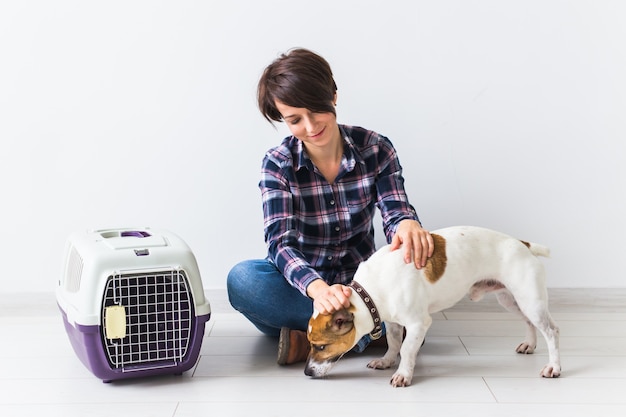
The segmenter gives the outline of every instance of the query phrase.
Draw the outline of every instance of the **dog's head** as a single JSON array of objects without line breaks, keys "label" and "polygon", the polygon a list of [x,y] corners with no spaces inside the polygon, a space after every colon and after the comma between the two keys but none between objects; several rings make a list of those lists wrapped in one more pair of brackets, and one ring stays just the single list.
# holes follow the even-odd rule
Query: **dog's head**
[{"label": "dog's head", "polygon": [[321,377],[325,376],[333,365],[358,342],[354,321],[353,306],[347,309],[343,309],[330,314],[322,315],[315,311],[309,322],[307,335],[311,346],[305,369],[305,374],[314,377]]}]

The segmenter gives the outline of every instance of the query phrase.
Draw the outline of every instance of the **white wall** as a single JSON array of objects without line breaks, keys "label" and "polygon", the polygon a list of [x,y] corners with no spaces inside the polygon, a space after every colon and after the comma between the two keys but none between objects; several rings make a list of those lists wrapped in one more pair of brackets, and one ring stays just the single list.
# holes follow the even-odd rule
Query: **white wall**
[{"label": "white wall", "polygon": [[389,136],[400,152],[410,196],[426,226],[432,229],[457,224],[483,225],[550,246],[554,254],[547,262],[550,287],[625,287],[621,260],[626,252],[624,191],[626,152],[626,2],[597,0],[475,1],[407,1],[321,0],[310,2],[269,0],[179,1],[40,1],[1,2],[0,7],[0,179],[2,188],[0,253],[3,264],[3,292],[52,291],[60,273],[65,239],[71,232],[103,227],[148,226],[176,231],[192,248],[200,265],[205,288],[224,288],[226,272],[237,260],[265,256],[258,180],[262,153],[287,135],[284,125],[274,129],[259,114],[255,105],[255,85],[264,66],[289,47],[302,46],[318,51],[331,62],[339,88],[339,122],[366,126]]}]

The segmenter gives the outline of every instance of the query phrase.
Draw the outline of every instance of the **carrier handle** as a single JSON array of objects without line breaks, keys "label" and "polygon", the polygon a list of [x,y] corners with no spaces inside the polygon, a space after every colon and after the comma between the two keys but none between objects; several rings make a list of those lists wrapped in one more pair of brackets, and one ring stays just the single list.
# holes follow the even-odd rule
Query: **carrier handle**
[{"label": "carrier handle", "polygon": [[122,237],[136,237],[141,238],[150,237],[151,235],[147,231],[143,231],[132,230],[128,231],[122,231],[120,235]]}]

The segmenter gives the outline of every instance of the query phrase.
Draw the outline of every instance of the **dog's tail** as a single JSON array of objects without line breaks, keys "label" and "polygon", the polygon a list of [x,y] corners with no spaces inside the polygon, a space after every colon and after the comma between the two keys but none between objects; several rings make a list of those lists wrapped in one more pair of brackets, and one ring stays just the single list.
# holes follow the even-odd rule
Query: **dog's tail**
[{"label": "dog's tail", "polygon": [[528,248],[531,252],[533,255],[538,256],[549,257],[550,255],[550,249],[546,246],[535,243],[530,242],[522,241],[523,244],[528,247]]}]

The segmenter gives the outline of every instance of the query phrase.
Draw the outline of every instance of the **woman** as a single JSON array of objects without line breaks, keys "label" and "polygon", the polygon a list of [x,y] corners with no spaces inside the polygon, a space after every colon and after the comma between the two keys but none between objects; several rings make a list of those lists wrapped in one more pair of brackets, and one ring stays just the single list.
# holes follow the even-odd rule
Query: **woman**
[{"label": "woman", "polygon": [[[292,134],[267,152],[263,160],[260,187],[263,203],[265,239],[268,247],[267,259],[241,262],[230,271],[227,281],[228,294],[232,306],[243,314],[263,333],[279,337],[278,363],[282,365],[305,360],[310,346],[304,332],[314,308],[324,315],[349,306],[350,288],[346,286],[352,279],[358,265],[375,251],[373,220],[376,206],[380,209],[387,241],[396,249],[403,250],[406,263],[414,262],[417,269],[423,267],[434,248],[431,235],[422,228],[414,208],[410,205],[404,189],[401,168],[395,149],[386,137],[365,129],[338,124],[336,117],[337,88],[329,65],[324,58],[306,49],[293,49],[277,59],[266,68],[259,82],[257,94],[259,109],[269,122],[286,122]],[[370,341],[366,335],[354,349],[361,352]]]}]

